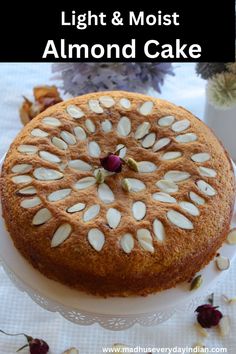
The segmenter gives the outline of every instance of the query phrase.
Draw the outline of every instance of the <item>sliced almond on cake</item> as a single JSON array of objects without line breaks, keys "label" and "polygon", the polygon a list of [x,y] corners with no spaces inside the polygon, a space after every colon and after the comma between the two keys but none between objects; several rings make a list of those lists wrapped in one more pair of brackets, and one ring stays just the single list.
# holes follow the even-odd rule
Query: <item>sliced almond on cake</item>
[{"label": "sliced almond on cake", "polygon": [[170,222],[174,225],[182,229],[190,230],[194,228],[192,223],[187,217],[180,213],[174,210],[168,210],[167,213],[167,217]]},{"label": "sliced almond on cake", "polygon": [[162,222],[156,218],[155,220],[154,218],[153,225],[153,231],[156,237],[156,238],[159,242],[163,242],[165,239],[165,231],[164,226]]},{"label": "sliced almond on cake", "polygon": [[143,249],[152,253],[154,253],[154,250],[152,237],[150,231],[148,229],[142,228],[137,231],[137,238],[140,245]]},{"label": "sliced almond on cake", "polygon": [[85,115],[84,113],[78,106],[74,105],[70,104],[72,105],[68,105],[66,110],[69,115],[73,118],[77,119],[81,118]]},{"label": "sliced almond on cake", "polygon": [[65,223],[61,225],[57,228],[57,229],[53,236],[52,240],[51,241],[51,247],[56,247],[63,243],[66,239],[70,236],[72,229],[71,225],[69,223]]},{"label": "sliced almond on cake", "polygon": [[121,98],[119,102],[122,108],[126,109],[130,109],[131,107],[131,103],[129,99],[125,98]]},{"label": "sliced almond on cake", "polygon": [[139,108],[139,112],[143,115],[146,116],[152,113],[152,111],[154,104],[152,101],[146,101],[148,102],[144,102]]},{"label": "sliced almond on cake", "polygon": [[135,135],[134,135],[137,140],[141,139],[146,135],[149,133],[150,127],[151,126],[149,122],[144,122],[138,126],[136,130]]},{"label": "sliced almond on cake", "polygon": [[34,216],[32,222],[32,224],[36,226],[41,225],[45,223],[51,219],[52,218],[52,214],[51,213],[47,208],[42,208],[44,209],[40,209]]},{"label": "sliced almond on cake", "polygon": [[39,167],[34,170],[33,174],[35,178],[41,181],[51,181],[60,179],[64,177],[63,173],[60,172],[56,170],[48,168],[43,167]]},{"label": "sliced almond on cake", "polygon": [[103,108],[100,105],[99,101],[95,99],[91,99],[88,101],[88,105],[91,111],[93,111],[95,113],[100,114],[104,112]]},{"label": "sliced almond on cake", "polygon": [[125,253],[129,254],[132,250],[134,247],[134,241],[133,236],[129,233],[125,233],[127,234],[123,235],[120,241],[121,248],[122,248]]},{"label": "sliced almond on cake", "polygon": [[117,228],[120,222],[121,218],[121,214],[117,209],[113,208],[109,208],[106,214],[106,218],[109,226],[113,229]]},{"label": "sliced almond on cake", "polygon": [[103,232],[96,228],[93,228],[89,230],[88,235],[88,240],[91,246],[97,251],[101,251],[105,242],[105,237],[103,233]]},{"label": "sliced almond on cake", "polygon": [[145,203],[141,201],[136,201],[138,202],[134,202],[132,206],[132,211],[134,218],[138,221],[142,220],[145,216],[146,214],[146,205]]},{"label": "sliced almond on cake", "polygon": [[117,131],[119,135],[124,136],[128,136],[131,131],[131,122],[129,118],[127,117],[122,117],[119,121],[117,127]]},{"label": "sliced almond on cake", "polygon": [[113,202],[115,199],[114,195],[112,191],[109,186],[105,183],[101,183],[98,187],[98,195],[101,201],[105,203],[105,204],[109,204]]},{"label": "sliced almond on cake", "polygon": [[99,214],[100,210],[100,205],[96,204],[95,204],[91,206],[84,212],[83,218],[84,222],[87,222],[93,219]]},{"label": "sliced almond on cake", "polygon": [[175,117],[170,115],[169,116],[165,116],[160,118],[158,121],[158,125],[162,127],[167,127],[171,125],[175,121]]}]

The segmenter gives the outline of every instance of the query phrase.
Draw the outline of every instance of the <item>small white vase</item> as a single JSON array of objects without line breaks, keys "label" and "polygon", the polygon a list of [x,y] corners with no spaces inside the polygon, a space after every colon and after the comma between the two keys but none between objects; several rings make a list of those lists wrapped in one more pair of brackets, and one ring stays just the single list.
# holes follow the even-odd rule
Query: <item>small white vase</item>
[{"label": "small white vase", "polygon": [[236,162],[236,105],[232,108],[225,110],[218,109],[213,106],[206,100],[204,116],[204,122],[213,130],[216,135],[221,141],[230,154],[232,159]]}]

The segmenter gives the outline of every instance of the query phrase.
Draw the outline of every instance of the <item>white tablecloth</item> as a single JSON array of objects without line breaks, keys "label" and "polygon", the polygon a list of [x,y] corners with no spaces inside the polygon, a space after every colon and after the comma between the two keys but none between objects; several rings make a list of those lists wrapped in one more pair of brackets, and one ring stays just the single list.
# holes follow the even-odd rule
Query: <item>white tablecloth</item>
[{"label": "white tablecloth", "polygon": [[[193,327],[194,319],[194,314],[190,311],[178,313],[165,323],[153,328],[145,328],[137,326],[125,331],[117,332],[111,332],[103,329],[96,325],[84,327],[69,323],[57,314],[47,312],[31,301],[26,294],[20,292],[14,287],[0,267],[0,329],[11,332],[24,332],[37,337],[41,337],[48,341],[51,347],[51,353],[59,354],[69,347],[74,346],[79,348],[81,353],[101,353],[104,346],[109,346],[115,343],[124,343],[134,346],[171,347],[193,345],[198,339]],[[30,98],[32,93],[32,87],[42,84],[51,84],[51,68],[49,64],[0,64],[0,158],[6,152],[11,142],[22,127],[19,118],[18,109],[24,95]],[[184,106],[202,119],[204,106],[204,82],[195,75],[194,64],[175,64],[176,77],[167,77],[161,97],[170,100],[179,105]],[[226,294],[230,297],[236,296],[236,267],[234,263],[221,282],[217,287],[215,293],[216,303],[220,305],[224,314],[229,314],[231,319],[231,334],[224,339],[220,338],[215,329],[209,331],[210,335],[205,341],[206,345],[210,347],[226,347],[229,353],[234,354],[236,350],[236,305],[225,305],[221,299],[221,294]],[[23,344],[24,339],[19,337],[7,337],[0,334],[0,354],[14,353],[16,349]]]}]

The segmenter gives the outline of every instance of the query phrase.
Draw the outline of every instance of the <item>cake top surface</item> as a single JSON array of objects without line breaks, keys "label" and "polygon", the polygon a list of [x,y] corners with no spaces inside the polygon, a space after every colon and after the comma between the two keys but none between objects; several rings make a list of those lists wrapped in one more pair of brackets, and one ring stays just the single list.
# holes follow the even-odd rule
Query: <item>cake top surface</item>
[{"label": "cake top surface", "polygon": [[[41,243],[48,253],[57,252],[62,255],[70,253],[72,260],[76,253],[93,259],[113,253],[120,262],[128,257],[139,255],[145,258],[156,254],[155,262],[163,262],[167,265],[171,257],[178,257],[183,247],[191,252],[208,242],[212,231],[222,226],[223,220],[218,220],[219,227],[212,216],[217,215],[219,206],[227,210],[227,202],[224,192],[232,196],[233,184],[233,175],[230,162],[221,145],[209,129],[189,112],[168,102],[142,95],[118,91],[87,94],[56,105],[41,114],[25,127],[13,143],[4,163],[3,173],[5,189],[2,197],[9,198],[21,223],[31,233],[28,237]],[[118,155],[122,160],[121,172],[110,172],[103,168],[100,160],[111,153]],[[209,233],[200,233],[206,226]]]}]

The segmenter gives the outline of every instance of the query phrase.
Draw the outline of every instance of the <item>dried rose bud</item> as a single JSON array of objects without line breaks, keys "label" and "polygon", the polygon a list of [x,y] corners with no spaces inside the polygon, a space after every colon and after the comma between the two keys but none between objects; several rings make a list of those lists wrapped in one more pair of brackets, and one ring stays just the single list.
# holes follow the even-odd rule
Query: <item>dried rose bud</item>
[{"label": "dried rose bud", "polygon": [[28,335],[24,333],[20,333],[14,334],[8,333],[2,330],[0,330],[0,333],[2,333],[8,336],[24,336],[26,339],[27,341],[28,342],[16,351],[19,352],[24,349],[24,348],[29,347],[30,354],[47,354],[49,351],[49,347],[47,343],[44,340],[35,338],[35,339],[31,336]]},{"label": "dried rose bud", "polygon": [[118,155],[111,153],[110,153],[105,157],[100,159],[100,160],[102,167],[108,171],[113,172],[117,172],[115,173],[121,172],[122,168],[122,161]]},{"label": "dried rose bud", "polygon": [[200,306],[194,311],[198,313],[197,318],[198,323],[204,328],[210,328],[210,327],[218,325],[220,321],[223,316],[221,312],[215,307],[209,304],[205,304]]},{"label": "dried rose bud", "polygon": [[29,342],[29,346],[30,354],[47,354],[49,350],[49,346],[48,345],[44,340],[36,338]]}]

